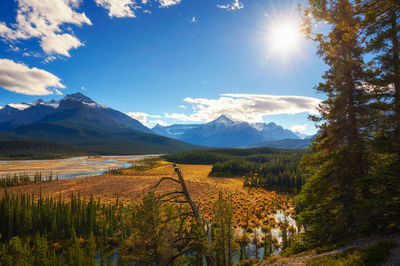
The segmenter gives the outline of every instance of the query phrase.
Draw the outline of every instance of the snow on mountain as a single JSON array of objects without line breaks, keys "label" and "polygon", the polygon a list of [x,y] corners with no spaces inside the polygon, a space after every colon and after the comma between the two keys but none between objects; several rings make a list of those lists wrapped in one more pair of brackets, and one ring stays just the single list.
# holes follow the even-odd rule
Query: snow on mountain
[{"label": "snow on mountain", "polygon": [[164,127],[160,125],[158,125],[152,129],[153,132],[165,136],[185,141],[194,144],[215,147],[242,147],[257,142],[269,140],[292,139],[298,139],[300,138],[291,131],[273,123],[257,123],[239,122],[231,120],[226,115],[222,115],[215,120],[204,124],[195,124],[189,125],[177,124]]},{"label": "snow on mountain", "polygon": [[[9,104],[4,108],[0,110],[0,131],[6,131],[11,130],[20,126],[30,124],[39,121],[57,122],[62,121],[59,119],[71,119],[70,121],[77,121],[81,118],[90,123],[98,123],[114,127],[130,128],[148,133],[152,131],[138,121],[130,117],[125,114],[101,104],[97,103],[88,97],[80,93],[76,93],[74,94],[69,94],[59,101],[52,100],[48,102],[41,99],[39,99],[31,103],[25,103]],[[75,117],[75,120],[69,117]]]}]

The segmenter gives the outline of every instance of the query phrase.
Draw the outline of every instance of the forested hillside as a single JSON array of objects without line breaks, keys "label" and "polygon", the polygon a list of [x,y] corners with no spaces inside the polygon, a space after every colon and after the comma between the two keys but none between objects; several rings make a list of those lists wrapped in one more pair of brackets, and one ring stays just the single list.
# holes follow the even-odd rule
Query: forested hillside
[{"label": "forested hillside", "polygon": [[0,159],[48,159],[68,157],[74,156],[87,155],[91,154],[90,152],[78,147],[70,145],[60,143],[44,141],[22,140],[0,140]]},{"label": "forested hillside", "polygon": [[280,189],[294,191],[299,191],[305,180],[299,168],[299,163],[305,151],[297,150],[291,150],[268,148],[253,148],[249,149],[217,149],[178,153],[164,156],[166,160],[176,163],[195,164],[213,164],[210,176],[218,177],[245,177],[245,186],[260,187],[271,189]]}]

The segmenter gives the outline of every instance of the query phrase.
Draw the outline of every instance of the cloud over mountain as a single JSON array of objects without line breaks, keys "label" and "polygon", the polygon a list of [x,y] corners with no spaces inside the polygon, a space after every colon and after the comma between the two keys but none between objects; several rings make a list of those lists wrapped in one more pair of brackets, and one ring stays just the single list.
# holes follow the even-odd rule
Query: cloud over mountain
[{"label": "cloud over mountain", "polygon": [[138,120],[139,121],[143,124],[147,126],[153,126],[158,123],[158,124],[162,124],[165,125],[167,124],[160,120],[148,120],[148,118],[160,118],[162,117],[157,115],[153,115],[143,112],[131,112],[127,113],[127,115],[134,119]]},{"label": "cloud over mountain", "polygon": [[197,122],[202,121],[211,121],[224,114],[228,114],[232,119],[236,121],[259,122],[263,121],[263,116],[281,114],[295,114],[305,112],[312,114],[317,114],[317,107],[321,100],[316,98],[300,96],[281,96],[257,94],[221,94],[221,97],[217,99],[199,98],[185,98],[184,101],[192,105],[194,111],[192,114],[174,113],[171,114],[165,113],[165,118],[171,118],[183,121],[193,121]]},{"label": "cloud over mountain", "polygon": [[29,95],[47,95],[55,93],[61,93],[56,89],[62,89],[66,86],[62,84],[60,78],[46,71],[35,67],[31,68],[24,64],[18,63],[8,59],[0,59],[0,87],[13,92]]}]

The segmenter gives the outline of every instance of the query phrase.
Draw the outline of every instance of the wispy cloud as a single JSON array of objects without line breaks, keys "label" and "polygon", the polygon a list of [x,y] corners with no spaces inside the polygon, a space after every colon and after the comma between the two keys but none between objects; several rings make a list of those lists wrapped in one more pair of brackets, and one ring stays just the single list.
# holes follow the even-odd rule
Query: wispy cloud
[{"label": "wispy cloud", "polygon": [[238,1],[240,0],[234,0],[233,3],[228,4],[224,5],[217,4],[217,7],[223,9],[225,9],[229,11],[238,10],[244,8],[244,5],[240,2]]},{"label": "wispy cloud", "polygon": [[294,132],[305,134],[306,129],[308,125],[306,124],[302,124],[304,125],[293,125],[290,129]]},{"label": "wispy cloud", "polygon": [[25,40],[33,38],[39,38],[41,47],[46,54],[58,54],[70,57],[69,50],[82,46],[83,44],[78,38],[71,33],[69,29],[64,27],[65,24],[70,24],[78,26],[87,25],[92,25],[91,21],[86,17],[85,13],[77,11],[81,2],[78,0],[53,0],[49,1],[37,0],[17,0],[18,4],[16,23],[9,26],[4,22],[0,22],[0,36],[3,40],[11,42],[19,40]]},{"label": "wispy cloud", "polygon": [[[136,16],[135,11],[142,8],[151,2],[147,0],[138,1],[132,0],[94,0],[98,5],[108,10],[108,14],[110,18],[117,17],[117,18],[128,17],[135,18]],[[159,3],[160,8],[168,7],[179,4],[182,0],[154,0]],[[145,13],[151,14],[151,11],[146,8],[142,11]]]},{"label": "wispy cloud", "polygon": [[34,68],[30,68],[26,65],[21,63],[17,63],[11,60],[7,59],[0,59],[0,87],[13,92],[29,95],[47,95],[55,93],[61,93],[56,88],[62,89],[66,86],[62,84],[60,78],[47,71],[33,67]]},{"label": "wispy cloud", "polygon": [[182,1],[180,0],[158,0],[160,4],[160,7],[167,7],[175,5],[180,3]]},{"label": "wispy cloud", "polygon": [[7,104],[11,107],[15,108],[19,110],[24,110],[30,107],[31,107],[31,105],[23,103],[14,103],[16,104],[11,103],[9,104]]},{"label": "wispy cloud", "polygon": [[286,114],[295,114],[305,112],[312,114],[317,114],[317,107],[321,100],[316,98],[300,96],[281,96],[257,94],[222,94],[220,98],[216,99],[200,98],[185,98],[184,101],[192,105],[193,110],[193,114],[175,113],[165,113],[163,117],[185,121],[191,121],[196,122],[207,121],[211,121],[224,114],[236,121],[261,122],[263,121],[263,117],[267,115]]},{"label": "wispy cloud", "polygon": [[157,123],[161,125],[167,125],[166,123],[160,120],[149,120],[149,118],[161,118],[161,116],[157,115],[153,115],[143,112],[128,112],[127,115],[139,121],[148,127],[152,127],[156,125]]},{"label": "wispy cloud", "polygon": [[149,121],[150,125],[149,127],[153,127],[158,124],[162,126],[168,126],[169,124],[161,120],[151,120]]}]

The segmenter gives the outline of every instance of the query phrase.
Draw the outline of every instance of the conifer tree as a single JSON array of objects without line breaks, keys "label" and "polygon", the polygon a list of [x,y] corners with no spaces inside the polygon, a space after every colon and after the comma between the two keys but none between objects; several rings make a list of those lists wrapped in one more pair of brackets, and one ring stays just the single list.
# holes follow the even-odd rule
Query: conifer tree
[{"label": "conifer tree", "polygon": [[[360,20],[356,15],[354,5],[350,0],[309,0],[310,7],[304,11],[305,29],[308,36],[318,43],[318,53],[329,67],[323,77],[324,81],[315,88],[319,91],[326,93],[327,99],[322,102],[319,107],[320,116],[314,116],[313,120],[320,123],[320,133],[313,146],[313,153],[305,158],[304,163],[308,171],[308,179],[298,198],[298,205],[300,212],[300,222],[305,226],[307,239],[315,245],[321,242],[334,242],[340,239],[354,235],[365,229],[362,200],[369,196],[364,179],[368,171],[367,151],[365,142],[366,134],[365,130],[367,110],[365,104],[368,98],[363,87],[365,77],[362,47],[359,40]],[[314,32],[317,28],[312,26],[314,22],[327,24],[330,28],[325,32]]]},{"label": "conifer tree", "polygon": [[366,44],[366,50],[372,57],[369,62],[369,74],[367,84],[370,95],[370,122],[368,127],[370,131],[370,142],[372,171],[368,182],[373,195],[372,200],[369,201],[371,215],[369,221],[372,228],[382,230],[400,229],[400,218],[398,214],[400,207],[400,94],[400,2],[393,0],[356,0],[359,15],[362,19],[363,38]]},{"label": "conifer tree", "polygon": [[236,248],[234,240],[235,237],[233,227],[233,214],[232,201],[230,197],[225,198],[222,196],[222,192],[219,192],[219,196],[217,201],[214,207],[214,215],[212,227],[213,229],[213,249],[216,254],[215,256],[217,265],[233,265],[233,256]]}]

